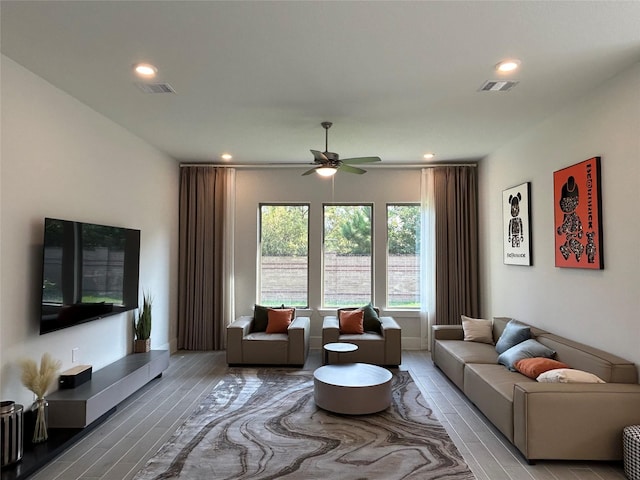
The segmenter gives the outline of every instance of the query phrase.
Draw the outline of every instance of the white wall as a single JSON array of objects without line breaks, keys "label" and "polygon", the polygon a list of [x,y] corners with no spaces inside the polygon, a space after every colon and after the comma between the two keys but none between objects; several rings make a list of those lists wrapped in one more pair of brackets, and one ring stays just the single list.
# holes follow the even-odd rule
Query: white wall
[{"label": "white wall", "polygon": [[[312,312],[307,312],[311,317],[311,343],[313,348],[320,348],[322,315],[335,314],[335,310],[321,310],[321,264],[322,204],[334,202],[358,202],[374,204],[374,240],[385,239],[386,221],[386,204],[394,202],[420,202],[420,170],[370,169],[363,176],[339,172],[333,180],[320,178],[316,175],[300,176],[308,167],[292,169],[288,168],[274,169],[238,170],[236,178],[236,242],[235,269],[236,315],[250,315],[257,296],[256,278],[258,205],[262,202],[310,202],[310,230],[309,301]],[[385,243],[373,245],[376,265],[374,287],[374,303],[389,315],[393,315],[403,328],[403,348],[419,348],[420,342],[419,321],[415,312],[384,310],[386,277],[385,266]]]},{"label": "white wall", "polygon": [[63,363],[63,370],[71,367],[71,349],[78,346],[80,363],[91,364],[96,370],[131,352],[132,336],[130,312],[40,336],[39,329],[40,270],[44,216],[141,229],[140,287],[152,292],[154,298],[153,311],[152,348],[167,348],[176,335],[174,326],[176,303],[178,165],[175,161],[2,55],[2,111],[0,251],[1,264],[0,325],[1,397],[29,405],[33,398],[20,382],[17,361],[26,356],[38,361],[43,352],[49,352]]},{"label": "white wall", "polygon": [[[632,69],[610,80],[594,92],[483,160],[480,172],[483,310],[484,316],[509,316],[613,353],[640,364],[640,219],[640,62]],[[553,172],[595,156],[601,156],[604,270],[598,271],[554,267],[553,192]],[[502,258],[502,190],[527,181],[531,183],[533,267],[504,265]]]}]

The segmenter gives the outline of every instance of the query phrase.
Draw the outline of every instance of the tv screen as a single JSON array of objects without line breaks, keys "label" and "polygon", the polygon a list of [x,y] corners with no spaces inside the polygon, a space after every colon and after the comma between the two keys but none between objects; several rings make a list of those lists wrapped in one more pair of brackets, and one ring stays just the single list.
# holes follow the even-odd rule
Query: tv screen
[{"label": "tv screen", "polygon": [[47,333],[138,308],[140,230],[55,219],[45,217],[44,228],[40,334]]}]

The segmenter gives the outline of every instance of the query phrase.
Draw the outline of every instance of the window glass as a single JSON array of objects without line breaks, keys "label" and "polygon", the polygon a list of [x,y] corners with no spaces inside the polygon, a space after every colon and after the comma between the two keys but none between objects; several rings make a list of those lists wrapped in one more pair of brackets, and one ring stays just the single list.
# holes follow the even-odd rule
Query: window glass
[{"label": "window glass", "polygon": [[419,280],[420,264],[419,254],[420,246],[420,207],[416,204],[388,204],[387,209],[387,308],[406,309],[420,308]]},{"label": "window glass", "polygon": [[360,306],[372,301],[372,205],[324,205],[323,214],[324,224],[323,247],[323,307],[333,307]]},{"label": "window glass", "polygon": [[309,214],[309,204],[272,205],[262,204],[260,210],[259,272],[258,278],[259,298],[258,302],[262,305],[277,306],[283,304],[287,306],[308,307],[308,262]]}]

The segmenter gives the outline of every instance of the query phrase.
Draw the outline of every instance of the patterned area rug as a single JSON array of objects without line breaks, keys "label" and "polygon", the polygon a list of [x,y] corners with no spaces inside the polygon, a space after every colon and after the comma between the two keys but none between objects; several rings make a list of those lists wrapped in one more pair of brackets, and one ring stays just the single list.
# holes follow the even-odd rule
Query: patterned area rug
[{"label": "patterned area rug", "polygon": [[192,415],[136,476],[134,480],[167,479],[261,479],[372,479],[471,480],[475,478],[443,427],[431,411],[408,372],[394,372],[392,405],[385,411],[372,415],[350,416],[329,413],[315,406],[313,394],[313,377],[311,372],[279,369],[231,368]]}]

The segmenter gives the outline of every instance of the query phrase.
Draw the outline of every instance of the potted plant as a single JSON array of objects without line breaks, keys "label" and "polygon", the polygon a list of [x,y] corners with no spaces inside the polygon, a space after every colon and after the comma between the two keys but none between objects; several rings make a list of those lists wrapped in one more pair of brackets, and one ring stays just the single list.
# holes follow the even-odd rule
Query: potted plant
[{"label": "potted plant", "polygon": [[142,353],[150,351],[150,338],[152,318],[152,299],[149,293],[143,294],[143,307],[138,313],[137,322],[134,316],[134,331],[135,335],[134,348],[134,353]]}]

